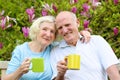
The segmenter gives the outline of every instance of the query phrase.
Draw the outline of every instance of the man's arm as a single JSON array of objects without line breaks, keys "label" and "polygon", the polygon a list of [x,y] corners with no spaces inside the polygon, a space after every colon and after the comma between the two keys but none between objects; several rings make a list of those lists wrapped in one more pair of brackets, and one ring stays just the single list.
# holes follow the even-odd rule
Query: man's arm
[{"label": "man's arm", "polygon": [[120,80],[120,74],[118,69],[116,65],[111,65],[113,66],[108,67],[108,69],[106,70],[110,79],[111,80]]},{"label": "man's arm", "polygon": [[58,73],[57,77],[56,77],[52,80],[64,80],[64,75],[63,75],[59,73]]}]

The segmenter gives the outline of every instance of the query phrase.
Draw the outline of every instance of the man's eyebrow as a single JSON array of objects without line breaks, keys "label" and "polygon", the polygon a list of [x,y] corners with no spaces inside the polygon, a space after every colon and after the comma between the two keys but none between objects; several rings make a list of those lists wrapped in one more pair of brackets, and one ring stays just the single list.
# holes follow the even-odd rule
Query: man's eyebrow
[{"label": "man's eyebrow", "polygon": [[63,26],[69,26],[71,24],[66,24]]}]

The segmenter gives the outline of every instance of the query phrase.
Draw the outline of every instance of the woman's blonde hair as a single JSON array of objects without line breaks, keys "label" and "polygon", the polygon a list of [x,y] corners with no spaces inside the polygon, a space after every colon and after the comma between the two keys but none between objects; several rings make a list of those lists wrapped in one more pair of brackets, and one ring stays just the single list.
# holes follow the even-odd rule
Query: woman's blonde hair
[{"label": "woman's blonde hair", "polygon": [[33,23],[30,28],[29,35],[29,36],[31,40],[35,40],[38,33],[39,32],[41,23],[46,22],[54,23],[55,21],[55,17],[53,16],[44,16],[42,17],[41,17],[35,20]]}]

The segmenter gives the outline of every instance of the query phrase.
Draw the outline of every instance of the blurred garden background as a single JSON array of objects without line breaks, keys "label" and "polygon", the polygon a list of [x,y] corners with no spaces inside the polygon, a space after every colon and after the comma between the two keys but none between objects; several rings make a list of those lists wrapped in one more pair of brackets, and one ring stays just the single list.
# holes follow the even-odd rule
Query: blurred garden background
[{"label": "blurred garden background", "polygon": [[90,28],[92,29],[92,34],[97,34],[103,36],[108,42],[111,46],[118,58],[120,58],[120,0],[0,0],[0,60],[10,60],[11,56],[11,54],[16,45],[18,45],[26,41],[29,41],[28,35],[29,33],[29,28],[32,22],[35,19],[41,16],[50,15],[56,16],[60,11],[66,10],[74,12],[77,16],[80,21],[80,26],[79,30]]}]

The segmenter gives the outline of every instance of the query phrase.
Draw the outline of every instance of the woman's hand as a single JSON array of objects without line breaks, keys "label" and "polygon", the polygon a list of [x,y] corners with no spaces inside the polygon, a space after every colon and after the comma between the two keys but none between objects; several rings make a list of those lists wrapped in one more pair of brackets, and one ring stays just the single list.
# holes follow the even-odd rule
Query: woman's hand
[{"label": "woman's hand", "polygon": [[19,68],[14,72],[10,74],[5,75],[3,79],[4,80],[19,80],[19,79],[21,76],[29,71],[29,67],[31,62],[32,61],[28,58],[24,60]]},{"label": "woman's hand", "polygon": [[82,42],[88,43],[90,41],[92,30],[90,28],[86,28],[85,30],[80,31],[80,33],[83,37],[81,39]]},{"label": "woman's hand", "polygon": [[30,65],[31,61],[29,58],[28,58],[24,60],[19,68],[19,69],[22,75],[23,74],[24,74],[28,72],[29,70]]}]

